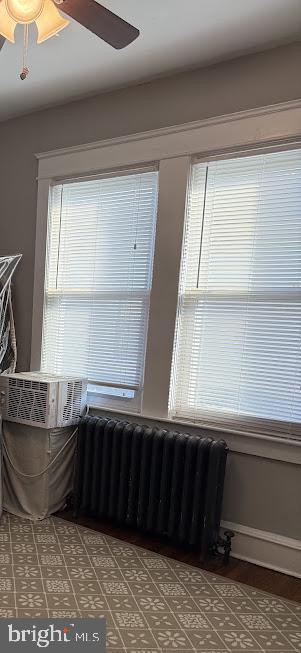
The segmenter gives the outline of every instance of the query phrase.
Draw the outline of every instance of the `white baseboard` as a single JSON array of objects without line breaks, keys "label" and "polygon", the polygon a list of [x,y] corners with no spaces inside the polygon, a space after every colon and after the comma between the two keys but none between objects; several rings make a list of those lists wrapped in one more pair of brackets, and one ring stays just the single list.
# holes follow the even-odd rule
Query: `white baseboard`
[{"label": "white baseboard", "polygon": [[259,530],[239,524],[230,522],[222,521],[221,526],[223,530],[231,530],[236,534],[232,541],[232,549],[231,556],[261,566],[289,575],[301,578],[301,541],[286,537],[277,534]]}]

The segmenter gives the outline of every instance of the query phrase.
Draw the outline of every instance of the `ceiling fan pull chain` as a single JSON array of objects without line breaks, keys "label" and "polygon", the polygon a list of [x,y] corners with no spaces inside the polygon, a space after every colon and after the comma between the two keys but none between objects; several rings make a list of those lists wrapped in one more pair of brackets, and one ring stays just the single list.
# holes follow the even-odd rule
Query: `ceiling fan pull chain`
[{"label": "ceiling fan pull chain", "polygon": [[29,25],[25,23],[24,28],[24,33],[23,54],[23,67],[21,72],[20,77],[21,80],[25,80],[29,74],[29,70],[27,66],[28,47],[29,35]]}]

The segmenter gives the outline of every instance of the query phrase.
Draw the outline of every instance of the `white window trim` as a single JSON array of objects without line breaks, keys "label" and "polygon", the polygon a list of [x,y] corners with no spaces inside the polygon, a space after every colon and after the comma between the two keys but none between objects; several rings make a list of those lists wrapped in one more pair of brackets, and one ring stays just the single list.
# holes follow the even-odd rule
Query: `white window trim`
[{"label": "white window trim", "polygon": [[[195,157],[206,157],[221,153],[263,148],[274,149],[301,143],[301,100],[209,119],[169,128],[38,154],[38,190],[32,336],[31,369],[39,369],[41,352],[45,265],[49,190],[52,183],[58,180],[147,165],[154,162],[159,164],[159,189],[157,227],[145,368],[145,380],[141,415],[146,419],[168,420],[168,397],[178,293],[178,286],[185,212],[186,192],[191,160]],[[270,436],[262,437],[231,432],[226,436],[232,450],[284,460],[301,464],[301,443],[277,438],[275,442]]]},{"label": "white window trim", "polygon": [[[203,426],[194,422],[175,420],[168,418],[158,418],[152,415],[142,414],[126,411],[110,409],[101,410],[98,406],[94,408],[93,413],[115,417],[122,419],[125,415],[133,417],[133,421],[140,423],[149,422],[153,422],[163,428],[196,434],[205,430],[211,432],[213,437],[218,440],[222,439],[226,440],[229,449],[233,452],[256,456],[267,459],[301,465],[301,443],[297,441],[278,437],[267,436],[258,434],[228,430],[225,428],[218,429],[213,427]],[[93,409],[93,405],[88,408]]]}]

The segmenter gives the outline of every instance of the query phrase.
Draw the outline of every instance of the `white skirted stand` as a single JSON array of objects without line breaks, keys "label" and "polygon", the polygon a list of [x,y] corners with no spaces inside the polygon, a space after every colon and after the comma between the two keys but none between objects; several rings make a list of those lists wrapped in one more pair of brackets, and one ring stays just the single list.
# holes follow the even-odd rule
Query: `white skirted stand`
[{"label": "white skirted stand", "polygon": [[71,493],[73,485],[73,466],[76,443],[75,431],[74,427],[51,429],[39,428],[11,422],[3,422],[3,509],[15,515],[35,521],[44,519],[55,512],[65,507],[67,497]]}]

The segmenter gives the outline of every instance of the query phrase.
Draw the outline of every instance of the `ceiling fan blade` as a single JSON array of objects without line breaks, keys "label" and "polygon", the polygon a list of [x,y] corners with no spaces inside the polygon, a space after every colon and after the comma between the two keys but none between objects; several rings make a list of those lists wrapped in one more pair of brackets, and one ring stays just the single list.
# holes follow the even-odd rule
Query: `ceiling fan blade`
[{"label": "ceiling fan blade", "polygon": [[59,9],[69,16],[74,19],[89,30],[116,49],[122,49],[128,45],[138,37],[140,33],[138,29],[128,23],[94,0],[64,0],[59,5]]},{"label": "ceiling fan blade", "polygon": [[0,52],[6,40],[3,36],[0,35]]}]

